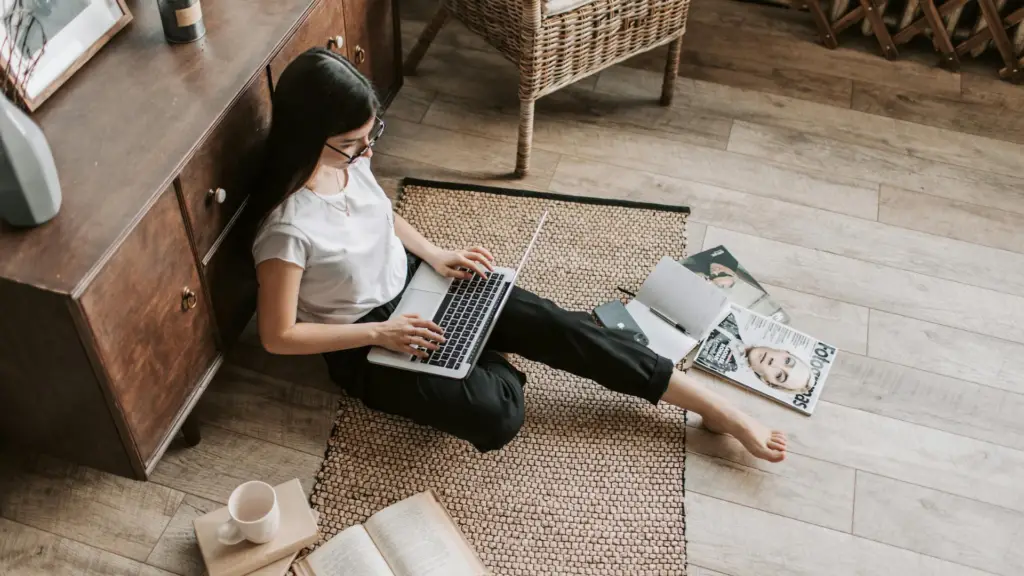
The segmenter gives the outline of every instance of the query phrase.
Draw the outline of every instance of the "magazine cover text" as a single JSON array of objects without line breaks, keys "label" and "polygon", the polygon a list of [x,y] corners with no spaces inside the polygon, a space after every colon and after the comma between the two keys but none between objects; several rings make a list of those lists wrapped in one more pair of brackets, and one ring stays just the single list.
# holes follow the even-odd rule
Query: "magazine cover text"
[{"label": "magazine cover text", "polygon": [[710,334],[699,350],[695,362],[698,366],[738,384],[747,387],[806,414],[812,414],[838,350],[832,346],[766,317],[733,305],[731,311]]}]

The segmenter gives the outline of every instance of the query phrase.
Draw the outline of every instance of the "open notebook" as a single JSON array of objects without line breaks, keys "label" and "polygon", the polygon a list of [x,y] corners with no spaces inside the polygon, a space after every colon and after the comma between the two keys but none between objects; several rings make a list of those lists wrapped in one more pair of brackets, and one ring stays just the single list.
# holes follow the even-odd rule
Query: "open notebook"
[{"label": "open notebook", "polygon": [[698,346],[729,312],[729,297],[716,287],[671,258],[663,257],[641,287],[635,298],[626,304],[626,308],[649,340],[648,348],[676,364]]},{"label": "open notebook", "polygon": [[379,511],[362,524],[350,527],[337,534],[312,553],[295,563],[293,569],[297,576],[430,576],[490,576],[491,572],[484,566],[451,517],[432,491],[428,490],[405,499]]}]

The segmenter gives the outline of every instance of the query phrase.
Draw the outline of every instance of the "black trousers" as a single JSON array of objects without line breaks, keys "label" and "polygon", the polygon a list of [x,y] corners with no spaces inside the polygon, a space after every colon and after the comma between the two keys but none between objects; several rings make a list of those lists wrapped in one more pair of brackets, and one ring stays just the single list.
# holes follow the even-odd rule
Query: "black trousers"
[{"label": "black trousers", "polygon": [[[525,375],[513,367],[499,352],[512,353],[596,382],[614,391],[642,398],[656,405],[667,388],[673,369],[671,361],[656,354],[620,331],[604,328],[592,320],[589,313],[567,311],[548,300],[517,287],[513,291],[476,366],[464,379],[458,380],[371,364],[366,358],[370,348],[351,349],[324,354],[331,376],[349,395],[359,399],[369,408],[404,417],[464,439],[481,451],[497,450],[513,439],[523,424]],[[366,314],[359,322],[382,322],[387,320],[398,304],[400,297]],[[410,279],[420,259],[409,254]]]}]

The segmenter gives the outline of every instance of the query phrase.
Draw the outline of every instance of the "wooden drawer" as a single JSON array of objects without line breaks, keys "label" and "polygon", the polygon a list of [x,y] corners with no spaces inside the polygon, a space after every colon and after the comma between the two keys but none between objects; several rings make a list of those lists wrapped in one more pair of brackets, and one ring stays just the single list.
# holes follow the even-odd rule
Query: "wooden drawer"
[{"label": "wooden drawer", "polygon": [[[349,57],[349,42],[346,36],[345,13],[344,8],[347,0],[320,0],[314,7],[290,39],[272,59],[270,65],[270,71],[272,82],[275,86],[280,75],[290,62],[307,49],[315,47],[328,47],[345,57]],[[342,39],[342,46],[338,47],[335,43],[328,43],[339,35]]]},{"label": "wooden drawer", "polygon": [[254,261],[251,250],[254,230],[256,225],[251,213],[243,208],[242,212],[215,251],[204,265],[204,274],[212,302],[214,313],[223,344],[229,351],[249,321],[256,307],[257,287]]},{"label": "wooden drawer", "polygon": [[[91,283],[80,300],[98,354],[106,372],[115,405],[119,408],[142,462],[149,462],[166,438],[174,421],[201,379],[218,355],[211,312],[203,293],[177,198],[173,189],[167,189]],[[195,295],[195,299],[185,297],[186,290]]]},{"label": "wooden drawer", "polygon": [[179,175],[185,212],[188,217],[199,257],[204,259],[221,233],[247,197],[251,186],[259,176],[262,163],[265,143],[271,120],[271,108],[270,89],[264,74],[258,74],[211,133]]},{"label": "wooden drawer", "polygon": [[401,81],[401,58],[395,16],[394,0],[344,0],[345,18],[350,59],[363,74],[369,78],[377,90],[381,100],[386,102],[391,94],[398,89]]}]

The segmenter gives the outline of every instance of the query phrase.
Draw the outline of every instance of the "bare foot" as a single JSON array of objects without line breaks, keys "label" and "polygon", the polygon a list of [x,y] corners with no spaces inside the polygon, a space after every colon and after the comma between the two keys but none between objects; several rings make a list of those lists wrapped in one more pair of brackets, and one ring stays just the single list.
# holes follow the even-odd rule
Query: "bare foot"
[{"label": "bare foot", "polygon": [[780,462],[785,458],[786,446],[786,436],[782,431],[772,430],[741,411],[733,409],[725,411],[716,417],[702,416],[704,425],[709,431],[719,434],[728,434],[736,438],[753,456],[771,462]]}]

